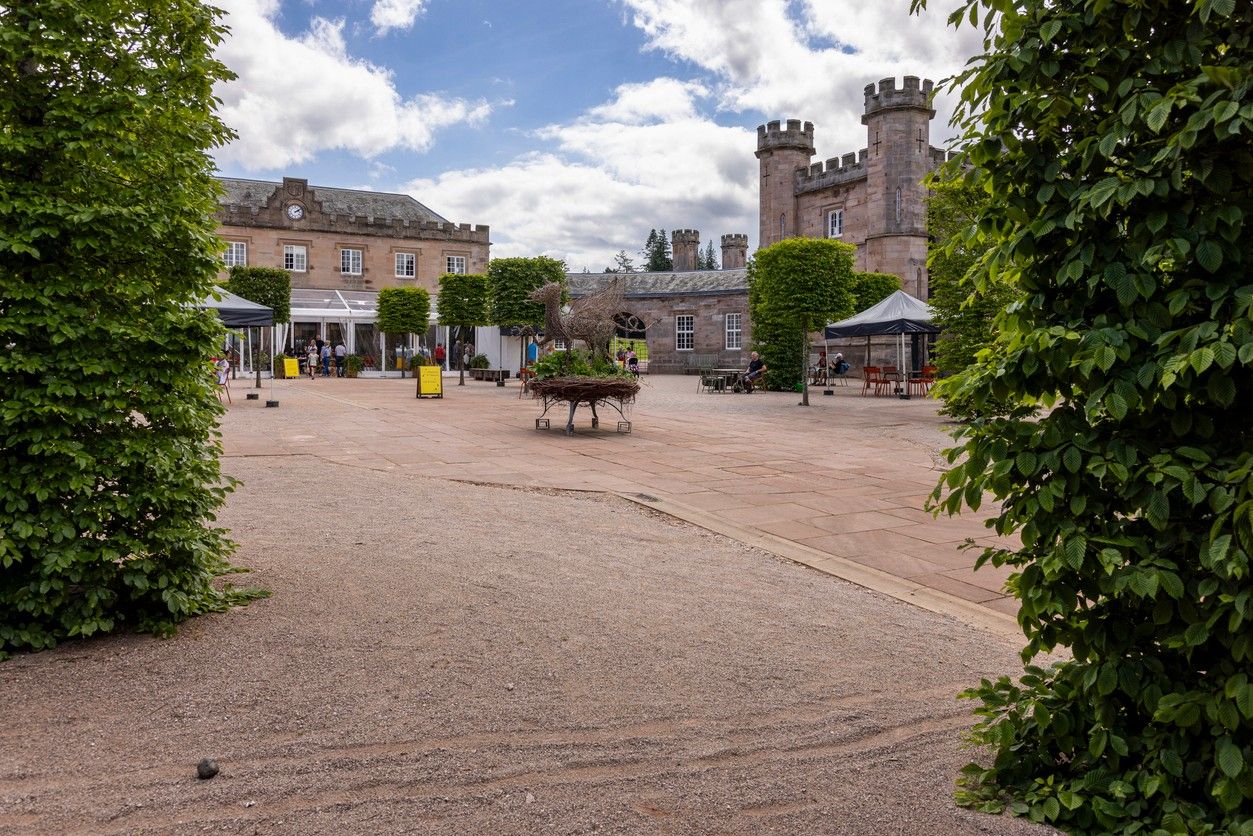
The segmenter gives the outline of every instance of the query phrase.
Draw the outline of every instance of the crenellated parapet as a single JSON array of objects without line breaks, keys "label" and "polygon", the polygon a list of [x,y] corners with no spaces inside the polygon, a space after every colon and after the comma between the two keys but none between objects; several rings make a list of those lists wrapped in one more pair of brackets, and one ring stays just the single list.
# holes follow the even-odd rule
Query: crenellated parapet
[{"label": "crenellated parapet", "polygon": [[933,89],[933,82],[929,79],[920,81],[918,76],[904,76],[902,87],[897,88],[895,78],[884,78],[876,84],[867,84],[864,89],[865,101],[865,110],[861,121],[864,125],[872,115],[888,110],[917,109],[927,111],[930,119],[935,113],[931,106],[931,96]]},{"label": "crenellated parapet", "polygon": [[759,159],[763,153],[775,150],[786,149],[807,152],[811,157],[814,152],[814,127],[812,122],[802,122],[797,119],[788,119],[785,128],[779,119],[757,127],[757,155]]},{"label": "crenellated parapet", "polygon": [[[431,221],[420,221],[402,218],[330,213],[319,213],[299,228],[311,231],[337,231],[357,234],[490,244],[490,225]],[[274,225],[273,212],[267,201],[259,205],[239,204],[222,204],[216,214],[223,224],[245,227],[251,226],[270,227]]]},{"label": "crenellated parapet", "polygon": [[676,229],[672,231],[672,244],[698,244],[700,235],[698,230],[688,229]]},{"label": "crenellated parapet", "polygon": [[812,164],[807,170],[797,172],[795,186],[797,195],[833,186],[844,185],[864,180],[867,175],[867,165],[868,149],[861,149],[858,153],[846,153],[841,157],[834,157],[822,162]]}]

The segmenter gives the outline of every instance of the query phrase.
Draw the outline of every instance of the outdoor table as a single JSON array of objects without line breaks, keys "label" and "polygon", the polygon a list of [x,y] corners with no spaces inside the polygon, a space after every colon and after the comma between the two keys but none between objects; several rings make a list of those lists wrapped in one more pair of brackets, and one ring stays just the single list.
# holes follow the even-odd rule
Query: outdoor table
[{"label": "outdoor table", "polygon": [[739,380],[743,372],[741,369],[712,369],[711,373],[716,376],[722,378],[720,391],[730,391]]}]

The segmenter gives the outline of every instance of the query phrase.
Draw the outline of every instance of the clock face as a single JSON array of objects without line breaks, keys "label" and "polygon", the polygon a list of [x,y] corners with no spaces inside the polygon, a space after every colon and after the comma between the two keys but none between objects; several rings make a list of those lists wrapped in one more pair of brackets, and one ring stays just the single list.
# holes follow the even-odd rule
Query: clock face
[{"label": "clock face", "polygon": [[304,211],[300,205],[292,204],[287,207],[286,213],[289,218],[293,220],[298,220],[303,217]]}]

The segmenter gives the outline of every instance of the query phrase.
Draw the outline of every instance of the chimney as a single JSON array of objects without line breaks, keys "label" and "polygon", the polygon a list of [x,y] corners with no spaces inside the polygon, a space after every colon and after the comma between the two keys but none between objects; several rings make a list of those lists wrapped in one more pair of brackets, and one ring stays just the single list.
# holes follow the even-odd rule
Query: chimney
[{"label": "chimney", "polygon": [[699,246],[699,231],[688,229],[672,230],[672,256],[675,272],[685,272],[695,270],[698,262]]},{"label": "chimney", "polygon": [[737,269],[746,267],[746,256],[749,237],[745,234],[723,234],[721,238],[721,269]]}]

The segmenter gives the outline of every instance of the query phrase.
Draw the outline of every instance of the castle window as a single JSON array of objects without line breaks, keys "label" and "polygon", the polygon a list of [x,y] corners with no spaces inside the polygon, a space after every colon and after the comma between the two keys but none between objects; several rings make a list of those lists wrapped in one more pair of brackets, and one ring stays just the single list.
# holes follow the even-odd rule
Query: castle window
[{"label": "castle window", "polygon": [[901,189],[897,188],[895,192],[895,213],[896,223],[900,225],[902,214],[902,200]]},{"label": "castle window", "polygon": [[306,272],[307,268],[307,250],[305,246],[299,245],[284,245],[283,250],[283,267],[287,270],[297,272]]},{"label": "castle window", "polygon": [[842,237],[843,231],[843,209],[837,209],[829,212],[827,216],[827,230],[829,238],[838,238]]},{"label": "castle window", "polygon": [[395,276],[399,278],[412,278],[416,277],[416,258],[414,253],[395,253]]},{"label": "castle window", "polygon": [[742,314],[738,313],[730,313],[725,316],[725,348],[728,350],[738,350],[742,348]]},{"label": "castle window", "polygon": [[694,315],[678,315],[676,318],[676,350],[683,351],[690,351],[694,349]]},{"label": "castle window", "polygon": [[224,256],[224,263],[227,268],[235,266],[247,266],[247,244],[244,242],[236,242],[232,241],[227,243],[227,247]]},{"label": "castle window", "polygon": [[358,249],[353,249],[345,248],[340,250],[341,258],[341,275],[362,275],[362,250]]},{"label": "castle window", "polygon": [[784,213],[780,215],[779,239],[782,240],[786,237],[785,227],[786,223],[786,214]]},{"label": "castle window", "polygon": [[463,256],[446,256],[446,273],[453,274],[466,274],[466,258]]}]

